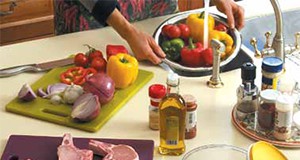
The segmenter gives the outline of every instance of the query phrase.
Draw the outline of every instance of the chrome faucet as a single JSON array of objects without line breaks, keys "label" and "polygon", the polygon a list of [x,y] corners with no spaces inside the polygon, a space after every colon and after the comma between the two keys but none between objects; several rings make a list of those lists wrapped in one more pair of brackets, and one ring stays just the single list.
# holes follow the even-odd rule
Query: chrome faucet
[{"label": "chrome faucet", "polygon": [[269,31],[265,33],[266,39],[266,43],[262,51],[259,51],[257,47],[257,42],[255,38],[254,37],[250,40],[250,44],[254,47],[255,51],[255,57],[257,57],[274,56],[279,57],[284,63],[285,55],[284,43],[283,28],[283,20],[281,10],[279,4],[277,0],[270,0],[271,3],[274,10],[276,22],[276,32],[272,42],[272,44],[270,44],[270,40],[271,32]]},{"label": "chrome faucet", "polygon": [[255,38],[250,39],[250,44],[254,47],[255,53],[255,57],[275,56],[279,58],[285,63],[285,60],[286,54],[291,54],[295,51],[299,50],[300,49],[299,44],[300,40],[300,34],[298,31],[295,35],[295,45],[291,44],[286,45],[285,42],[283,30],[283,21],[282,14],[278,0],[270,0],[271,3],[274,10],[276,23],[276,32],[272,42],[272,44],[270,44],[270,37],[272,33],[269,31],[265,33],[266,41],[264,48],[260,51],[259,51],[257,46],[257,42]]},{"label": "chrome faucet", "polygon": [[275,35],[273,39],[272,46],[270,46],[274,49],[275,55],[275,56],[281,59],[282,59],[283,62],[285,62],[285,53],[284,44],[283,27],[283,20],[281,11],[280,6],[277,0],[270,0],[274,10],[276,21],[276,31]]},{"label": "chrome faucet", "polygon": [[224,86],[224,85],[220,77],[220,56],[222,52],[225,52],[225,45],[219,41],[215,39],[213,39],[211,40],[211,44],[213,51],[213,62],[212,75],[209,81],[207,81],[207,86],[211,88],[220,88]]}]

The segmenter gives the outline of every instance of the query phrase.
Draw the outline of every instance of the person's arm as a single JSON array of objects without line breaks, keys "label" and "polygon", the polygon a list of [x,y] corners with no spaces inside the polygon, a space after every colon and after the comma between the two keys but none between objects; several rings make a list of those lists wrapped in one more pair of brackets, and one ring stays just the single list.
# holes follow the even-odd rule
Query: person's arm
[{"label": "person's arm", "polygon": [[113,27],[118,34],[124,39],[126,40],[133,52],[135,56],[138,60],[142,60],[149,59],[152,63],[157,64],[161,63],[161,58],[165,57],[164,53],[157,43],[155,41],[152,36],[137,29],[132,24],[128,22],[126,18],[121,14],[117,8],[117,1],[115,0],[110,1],[106,0],[91,0],[88,2],[84,0],[80,0],[85,7],[90,10],[95,19],[101,23],[106,23]]},{"label": "person's arm", "polygon": [[161,58],[164,58],[165,56],[164,52],[162,50],[159,46],[155,41],[152,36],[139,30],[136,28],[124,18],[120,12],[119,12],[116,8],[108,18],[106,22],[115,29],[118,34],[124,39],[125,39],[130,46],[135,56],[138,60],[143,60],[147,59],[151,61],[152,63],[157,64],[161,62]]}]

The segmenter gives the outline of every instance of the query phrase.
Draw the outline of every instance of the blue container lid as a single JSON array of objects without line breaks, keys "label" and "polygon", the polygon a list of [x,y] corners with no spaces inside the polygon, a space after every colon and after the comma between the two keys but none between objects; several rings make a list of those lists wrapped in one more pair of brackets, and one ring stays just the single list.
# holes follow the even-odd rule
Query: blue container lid
[{"label": "blue container lid", "polygon": [[283,68],[283,63],[281,59],[277,57],[267,57],[263,59],[262,64],[262,68],[264,71],[273,73],[280,72]]}]

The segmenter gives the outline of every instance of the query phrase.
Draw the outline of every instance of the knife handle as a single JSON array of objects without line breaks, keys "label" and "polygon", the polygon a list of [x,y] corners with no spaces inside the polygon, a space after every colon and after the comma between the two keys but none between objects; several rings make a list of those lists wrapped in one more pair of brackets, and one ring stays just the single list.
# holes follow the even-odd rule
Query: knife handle
[{"label": "knife handle", "polygon": [[3,69],[0,69],[0,77],[7,77],[19,74],[25,72],[34,71],[38,71],[37,67],[35,67],[35,64],[31,64],[27,65],[23,65],[11,67]]}]

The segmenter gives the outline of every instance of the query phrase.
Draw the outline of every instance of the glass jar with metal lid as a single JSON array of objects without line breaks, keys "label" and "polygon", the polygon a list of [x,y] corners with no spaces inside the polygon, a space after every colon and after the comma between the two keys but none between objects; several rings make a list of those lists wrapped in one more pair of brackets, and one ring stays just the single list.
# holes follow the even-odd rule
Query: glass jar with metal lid
[{"label": "glass jar with metal lid", "polygon": [[257,128],[258,130],[263,129],[272,130],[274,126],[275,107],[276,101],[276,100],[280,94],[280,92],[276,90],[271,89],[267,89],[260,92],[260,104],[258,108],[257,115],[258,128]]}]

